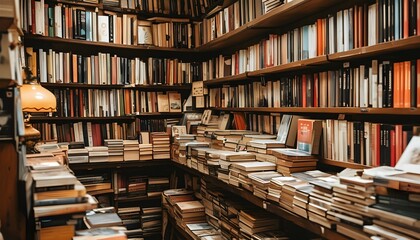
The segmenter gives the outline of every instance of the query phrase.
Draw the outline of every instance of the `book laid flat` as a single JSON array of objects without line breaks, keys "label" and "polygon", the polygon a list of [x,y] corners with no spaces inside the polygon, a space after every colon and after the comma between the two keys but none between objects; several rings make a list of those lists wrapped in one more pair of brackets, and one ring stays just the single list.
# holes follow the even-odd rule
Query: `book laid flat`
[{"label": "book laid flat", "polygon": [[62,205],[58,205],[44,206],[34,207],[34,217],[56,216],[57,215],[70,214],[78,212],[83,212],[97,207],[97,201],[91,196],[87,194],[86,197],[87,197],[87,201],[83,203],[70,204]]},{"label": "book laid flat", "polygon": [[33,179],[35,183],[35,187],[37,188],[44,187],[49,187],[65,185],[73,185],[77,183],[77,178],[67,170],[65,169],[63,170],[56,171],[52,171],[32,172],[31,174]]}]

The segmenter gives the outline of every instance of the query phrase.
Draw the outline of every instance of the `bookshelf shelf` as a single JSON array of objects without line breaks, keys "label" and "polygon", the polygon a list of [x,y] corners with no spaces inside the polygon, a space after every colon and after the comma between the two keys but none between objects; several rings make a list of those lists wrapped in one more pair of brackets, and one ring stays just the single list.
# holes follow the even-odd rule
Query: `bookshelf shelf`
[{"label": "bookshelf shelf", "polygon": [[112,162],[108,162],[88,163],[84,163],[70,164],[69,167],[73,170],[88,170],[107,169],[117,169],[134,168],[139,167],[160,166],[166,166],[169,160],[149,160],[147,161],[134,161]]},{"label": "bookshelf shelf", "polygon": [[244,112],[267,113],[277,112],[280,113],[298,113],[329,114],[352,114],[375,115],[397,115],[416,116],[420,116],[420,109],[416,108],[363,108],[341,107],[304,107],[282,107],[278,108],[258,107],[253,108],[212,108],[212,109],[220,111]]},{"label": "bookshelf shelf", "polygon": [[322,159],[321,158],[320,163],[332,166],[335,166],[343,168],[363,169],[370,168],[370,166],[355,163],[347,162],[343,162],[334,160],[326,159]]},{"label": "bookshelf shelf", "polygon": [[237,84],[243,83],[243,81],[247,79],[248,73],[246,72],[247,73],[237,74],[239,75],[229,76],[212,80],[208,80],[203,82],[205,86],[220,85],[220,84],[231,83],[239,83]]},{"label": "bookshelf shelf", "polygon": [[41,83],[41,85],[47,88],[53,89],[58,88],[76,88],[81,89],[79,88],[88,89],[132,89],[150,91],[160,91],[158,90],[167,91],[190,91],[191,89],[191,84],[175,85],[126,85],[118,84],[114,85],[104,84],[94,84],[72,83]]},{"label": "bookshelf shelf", "polygon": [[156,196],[152,196],[150,197],[146,195],[147,196],[116,196],[114,200],[116,201],[123,202],[143,201],[161,200],[161,195]]},{"label": "bookshelf shelf", "polygon": [[41,122],[46,121],[44,122],[50,121],[48,122],[64,121],[68,122],[83,121],[106,121],[110,122],[121,121],[133,121],[135,118],[135,116],[128,116],[108,117],[44,117],[35,116],[31,117],[31,122]]},{"label": "bookshelf shelf", "polygon": [[159,47],[148,45],[130,45],[118,44],[103,42],[98,42],[74,39],[67,39],[55,37],[51,37],[29,34],[25,34],[25,45],[32,46],[37,46],[37,48],[54,49],[59,49],[62,51],[69,51],[74,52],[76,48],[78,52],[89,54],[106,51],[108,53],[121,55],[135,57],[141,56],[146,57],[152,56],[157,57],[176,57],[179,59],[189,59],[196,60],[198,56],[198,52],[194,49],[175,48]]},{"label": "bookshelf shelf", "polygon": [[199,47],[198,50],[202,52],[208,52],[227,49],[233,47],[240,47],[237,43],[248,43],[243,39],[254,39],[264,34],[275,28],[279,28],[282,26],[286,26],[296,21],[300,20],[306,16],[310,16],[315,14],[339,3],[344,2],[340,0],[322,1],[324,0],[294,0],[294,1],[284,4],[276,8],[272,11],[255,19],[228,33]]},{"label": "bookshelf shelf", "polygon": [[103,5],[102,3],[84,2],[80,1],[64,0],[48,0],[44,2],[57,3],[59,3],[69,5],[81,6],[86,7],[93,7],[91,8],[98,7],[99,9],[103,9]]},{"label": "bookshelf shelf", "polygon": [[172,163],[175,167],[192,174],[201,177],[212,184],[225,190],[237,195],[259,207],[264,209],[280,217],[296,224],[299,226],[304,228],[327,239],[349,239],[344,236],[336,232],[329,229],[325,228],[320,225],[298,215],[270,202],[262,200],[251,193],[243,189],[237,188],[222,181],[212,176],[204,174],[196,170],[172,161]]}]

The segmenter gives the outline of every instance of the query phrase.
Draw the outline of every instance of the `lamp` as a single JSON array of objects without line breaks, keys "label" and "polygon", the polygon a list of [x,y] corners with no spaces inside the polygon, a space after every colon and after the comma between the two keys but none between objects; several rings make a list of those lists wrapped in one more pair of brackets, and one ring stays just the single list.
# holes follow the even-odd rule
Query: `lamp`
[{"label": "lamp", "polygon": [[24,84],[20,88],[21,102],[22,110],[24,114],[25,130],[25,139],[27,146],[29,152],[33,151],[35,143],[41,137],[40,132],[36,129],[29,123],[31,115],[30,113],[47,113],[56,111],[56,98],[53,93],[43,87],[37,82],[37,78],[32,76],[32,75],[28,68],[25,68],[25,73],[27,77]]}]

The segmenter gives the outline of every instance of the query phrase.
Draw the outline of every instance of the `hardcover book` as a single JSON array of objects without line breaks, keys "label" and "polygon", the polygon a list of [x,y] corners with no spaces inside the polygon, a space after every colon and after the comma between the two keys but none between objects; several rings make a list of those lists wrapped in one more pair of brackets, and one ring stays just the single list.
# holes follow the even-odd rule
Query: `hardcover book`
[{"label": "hardcover book", "polygon": [[318,154],[319,152],[320,139],[322,130],[322,121],[320,120],[304,119],[299,119],[298,122],[297,145],[297,149],[306,152],[310,154]]}]

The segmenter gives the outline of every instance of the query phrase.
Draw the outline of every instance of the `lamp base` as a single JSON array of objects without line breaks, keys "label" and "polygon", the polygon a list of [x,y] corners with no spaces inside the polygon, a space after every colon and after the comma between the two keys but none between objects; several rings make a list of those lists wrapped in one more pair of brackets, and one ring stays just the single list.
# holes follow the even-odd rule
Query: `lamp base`
[{"label": "lamp base", "polygon": [[31,124],[27,123],[26,125],[25,123],[25,134],[24,136],[27,153],[31,154],[34,153],[38,153],[38,152],[35,148],[36,143],[40,140],[41,136],[40,132],[37,129],[33,128]]}]

